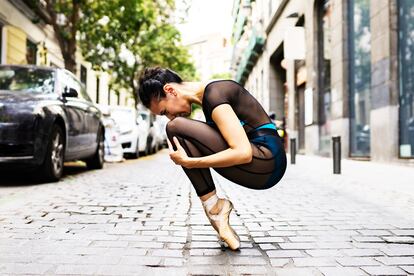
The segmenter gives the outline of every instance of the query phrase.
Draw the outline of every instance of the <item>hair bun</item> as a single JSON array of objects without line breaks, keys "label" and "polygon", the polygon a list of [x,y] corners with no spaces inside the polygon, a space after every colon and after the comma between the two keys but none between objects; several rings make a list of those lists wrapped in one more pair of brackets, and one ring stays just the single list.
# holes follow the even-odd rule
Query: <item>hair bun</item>
[{"label": "hair bun", "polygon": [[142,103],[148,108],[153,97],[158,98],[165,96],[163,89],[164,85],[171,82],[179,83],[183,82],[182,81],[181,77],[175,72],[167,68],[155,67],[144,69],[140,77],[138,82],[139,86],[138,91],[138,95]]}]

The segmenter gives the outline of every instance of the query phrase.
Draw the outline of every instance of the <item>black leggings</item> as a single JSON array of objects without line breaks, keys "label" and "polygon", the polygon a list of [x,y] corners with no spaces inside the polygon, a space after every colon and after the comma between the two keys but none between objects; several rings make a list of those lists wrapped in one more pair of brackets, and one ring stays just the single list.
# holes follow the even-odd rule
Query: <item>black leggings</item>
[{"label": "black leggings", "polygon": [[[231,181],[242,186],[253,189],[266,189],[272,187],[280,180],[284,173],[286,168],[286,156],[279,137],[276,133],[272,135],[257,137],[249,137],[250,139],[253,152],[253,158],[250,163],[222,168],[214,168],[219,174]],[[166,129],[168,138],[172,143],[175,150],[176,148],[173,142],[173,137],[176,136],[189,157],[198,157],[210,155],[224,150],[230,147],[217,129],[212,127],[204,122],[181,117],[177,117],[168,123]],[[182,167],[189,178],[199,197],[215,190],[215,186],[209,168],[197,168],[189,169]],[[274,144],[273,149],[266,146],[269,142]]]}]

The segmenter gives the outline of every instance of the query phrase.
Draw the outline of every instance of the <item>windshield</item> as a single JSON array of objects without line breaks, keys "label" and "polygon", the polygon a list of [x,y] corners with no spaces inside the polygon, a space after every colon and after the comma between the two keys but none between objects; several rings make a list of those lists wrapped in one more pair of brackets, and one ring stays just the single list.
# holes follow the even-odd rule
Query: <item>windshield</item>
[{"label": "windshield", "polygon": [[111,110],[111,117],[115,119],[115,121],[121,124],[134,124],[135,121],[133,111],[131,110]]},{"label": "windshield", "polygon": [[19,91],[24,91],[34,93],[52,93],[54,88],[54,75],[53,71],[31,68],[23,68],[1,67],[0,70],[0,90]]},{"label": "windshield", "polygon": [[146,121],[148,117],[148,115],[144,113],[139,113],[139,117],[140,115],[144,121]]}]

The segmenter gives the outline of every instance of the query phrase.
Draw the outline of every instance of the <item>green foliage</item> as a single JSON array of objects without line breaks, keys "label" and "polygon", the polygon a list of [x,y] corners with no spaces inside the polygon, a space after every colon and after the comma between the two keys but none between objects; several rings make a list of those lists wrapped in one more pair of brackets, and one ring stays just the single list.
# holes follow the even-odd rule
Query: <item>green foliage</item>
[{"label": "green foliage", "polygon": [[132,93],[137,101],[135,92],[137,84],[136,80],[138,75],[145,67],[154,66],[168,67],[179,73],[185,79],[193,79],[195,75],[195,67],[191,62],[187,49],[181,45],[181,36],[177,29],[170,23],[169,15],[174,11],[174,0],[159,1],[145,0],[112,0],[110,1],[89,1],[87,7],[83,12],[80,28],[79,45],[86,60],[92,63],[95,69],[108,71],[111,75],[111,88],[115,90],[126,89]]},{"label": "green foliage", "polygon": [[23,0],[30,9],[42,20],[53,27],[65,62],[65,67],[72,72],[76,72],[76,49],[78,45],[85,59],[90,62],[95,70],[104,70],[110,73],[111,77],[110,89],[117,91],[121,89],[129,90],[137,101],[135,93],[137,81],[137,76],[145,67],[152,66],[168,67],[179,73],[186,80],[196,79],[195,68],[190,59],[187,49],[182,46],[180,34],[172,24],[170,15],[174,13],[175,0],[107,0],[103,1],[91,0],[42,0]]},{"label": "green foliage", "polygon": [[232,79],[231,74],[230,72],[224,72],[222,73],[218,73],[211,75],[210,79]]},{"label": "green foliage", "polygon": [[53,27],[65,64],[65,68],[75,73],[76,71],[76,38],[79,25],[80,16],[82,12],[86,7],[89,1],[85,0],[62,0],[58,1],[50,0],[45,0],[41,1],[37,0],[23,0],[24,3],[33,11],[37,18],[32,21],[33,23],[37,22],[38,23],[42,20]]}]

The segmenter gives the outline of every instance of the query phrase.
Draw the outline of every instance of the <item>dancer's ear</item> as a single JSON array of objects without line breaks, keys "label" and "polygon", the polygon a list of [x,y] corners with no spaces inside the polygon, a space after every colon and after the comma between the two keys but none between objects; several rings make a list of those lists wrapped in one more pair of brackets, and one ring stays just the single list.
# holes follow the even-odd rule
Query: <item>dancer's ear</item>
[{"label": "dancer's ear", "polygon": [[169,94],[175,96],[177,95],[177,93],[173,86],[174,85],[172,85],[169,83],[168,83],[164,85],[163,88],[164,92],[167,94]]}]

